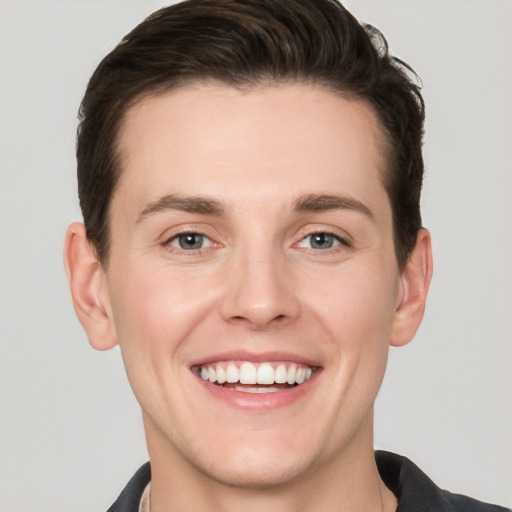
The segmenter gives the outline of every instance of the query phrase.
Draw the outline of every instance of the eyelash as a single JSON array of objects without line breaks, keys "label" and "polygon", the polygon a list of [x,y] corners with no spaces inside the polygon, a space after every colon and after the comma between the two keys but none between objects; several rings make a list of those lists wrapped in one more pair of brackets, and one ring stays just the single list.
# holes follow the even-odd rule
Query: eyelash
[{"label": "eyelash", "polygon": [[[161,245],[174,250],[180,251],[184,254],[191,255],[196,255],[201,254],[212,247],[220,247],[222,244],[215,243],[209,236],[197,231],[183,231],[173,235],[165,240]],[[329,231],[321,230],[306,234],[301,238],[299,242],[295,243],[292,247],[308,250],[318,254],[323,253],[329,254],[339,250],[340,246],[347,248],[352,247],[347,239]],[[321,236],[332,240],[333,245],[324,249],[317,247],[300,247],[303,242],[316,236]],[[210,242],[207,247],[187,248],[182,247],[180,243],[180,239],[187,236],[201,237],[201,246],[204,241]]]},{"label": "eyelash", "polygon": [[321,230],[306,234],[298,243],[293,246],[300,247],[300,244],[304,242],[304,241],[313,237],[322,235],[323,236],[332,238],[334,244],[330,247],[324,249],[311,247],[304,247],[302,248],[312,250],[316,253],[322,252],[323,253],[330,253],[339,250],[340,245],[341,246],[346,248],[352,245],[344,238],[334,233],[327,231]]},{"label": "eyelash", "polygon": [[[219,246],[221,244],[215,244],[210,237],[199,232],[195,231],[184,231],[174,234],[165,240],[161,245],[164,247],[171,247],[175,250],[177,250],[188,255],[195,255],[200,254],[211,247]],[[173,245],[173,242],[180,243],[180,239],[187,236],[191,237],[193,236],[202,238],[202,241],[209,241],[210,245],[208,247],[188,248],[180,247]]]}]

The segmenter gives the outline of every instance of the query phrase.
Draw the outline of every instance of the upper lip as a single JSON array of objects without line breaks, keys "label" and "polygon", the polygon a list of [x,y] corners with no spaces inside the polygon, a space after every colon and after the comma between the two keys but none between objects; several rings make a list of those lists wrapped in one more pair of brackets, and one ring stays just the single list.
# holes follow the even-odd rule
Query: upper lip
[{"label": "upper lip", "polygon": [[244,350],[231,351],[221,352],[203,357],[190,363],[190,367],[197,366],[201,366],[218,362],[227,361],[246,361],[256,363],[278,361],[282,362],[286,361],[313,367],[320,367],[322,366],[319,361],[293,353],[280,351],[252,352]]}]

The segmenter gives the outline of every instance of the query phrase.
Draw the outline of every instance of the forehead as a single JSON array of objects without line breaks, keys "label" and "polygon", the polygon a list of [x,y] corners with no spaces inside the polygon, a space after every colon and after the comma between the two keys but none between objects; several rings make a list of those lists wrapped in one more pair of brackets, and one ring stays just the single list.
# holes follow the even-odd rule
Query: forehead
[{"label": "forehead", "polygon": [[244,91],[227,86],[211,84],[196,84],[160,95],[142,99],[127,112],[118,139],[122,173],[117,195],[130,194],[133,200],[143,202],[167,194],[206,195],[229,201],[253,201],[273,199],[280,202],[304,193],[328,193],[335,191],[362,201],[364,195],[386,195],[381,180],[385,164],[381,132],[374,110],[364,101],[344,98],[323,88],[299,84],[272,86]]}]

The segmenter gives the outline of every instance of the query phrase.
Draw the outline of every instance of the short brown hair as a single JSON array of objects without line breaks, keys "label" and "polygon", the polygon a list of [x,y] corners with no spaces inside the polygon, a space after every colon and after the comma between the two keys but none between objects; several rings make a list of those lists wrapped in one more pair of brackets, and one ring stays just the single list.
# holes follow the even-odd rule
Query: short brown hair
[{"label": "short brown hair", "polygon": [[363,99],[373,106],[385,135],[387,166],[383,179],[392,206],[395,249],[399,266],[403,269],[422,223],[419,204],[423,175],[422,141],[424,118],[424,105],[415,74],[409,66],[389,53],[387,42],[379,31],[368,25],[362,25],[336,0],[188,0],[156,11],[128,34],[115,49],[102,60],[90,80],[80,108],[77,141],[78,186],[80,202],[88,238],[94,245],[101,263],[106,264],[109,250],[109,206],[121,173],[117,150],[117,138],[124,115],[135,102],[146,96],[161,93],[192,82],[212,80],[235,87],[245,88],[277,83],[302,83],[319,85],[349,98]]}]

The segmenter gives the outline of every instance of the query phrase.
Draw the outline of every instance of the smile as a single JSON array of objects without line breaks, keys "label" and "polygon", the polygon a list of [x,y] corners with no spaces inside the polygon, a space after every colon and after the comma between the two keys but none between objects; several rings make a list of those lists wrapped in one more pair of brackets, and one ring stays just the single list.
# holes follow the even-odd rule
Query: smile
[{"label": "smile", "polygon": [[310,379],[316,368],[291,362],[268,362],[254,363],[247,361],[216,362],[193,367],[193,372],[204,381],[232,390],[249,393],[272,393],[292,388],[302,384]]}]

